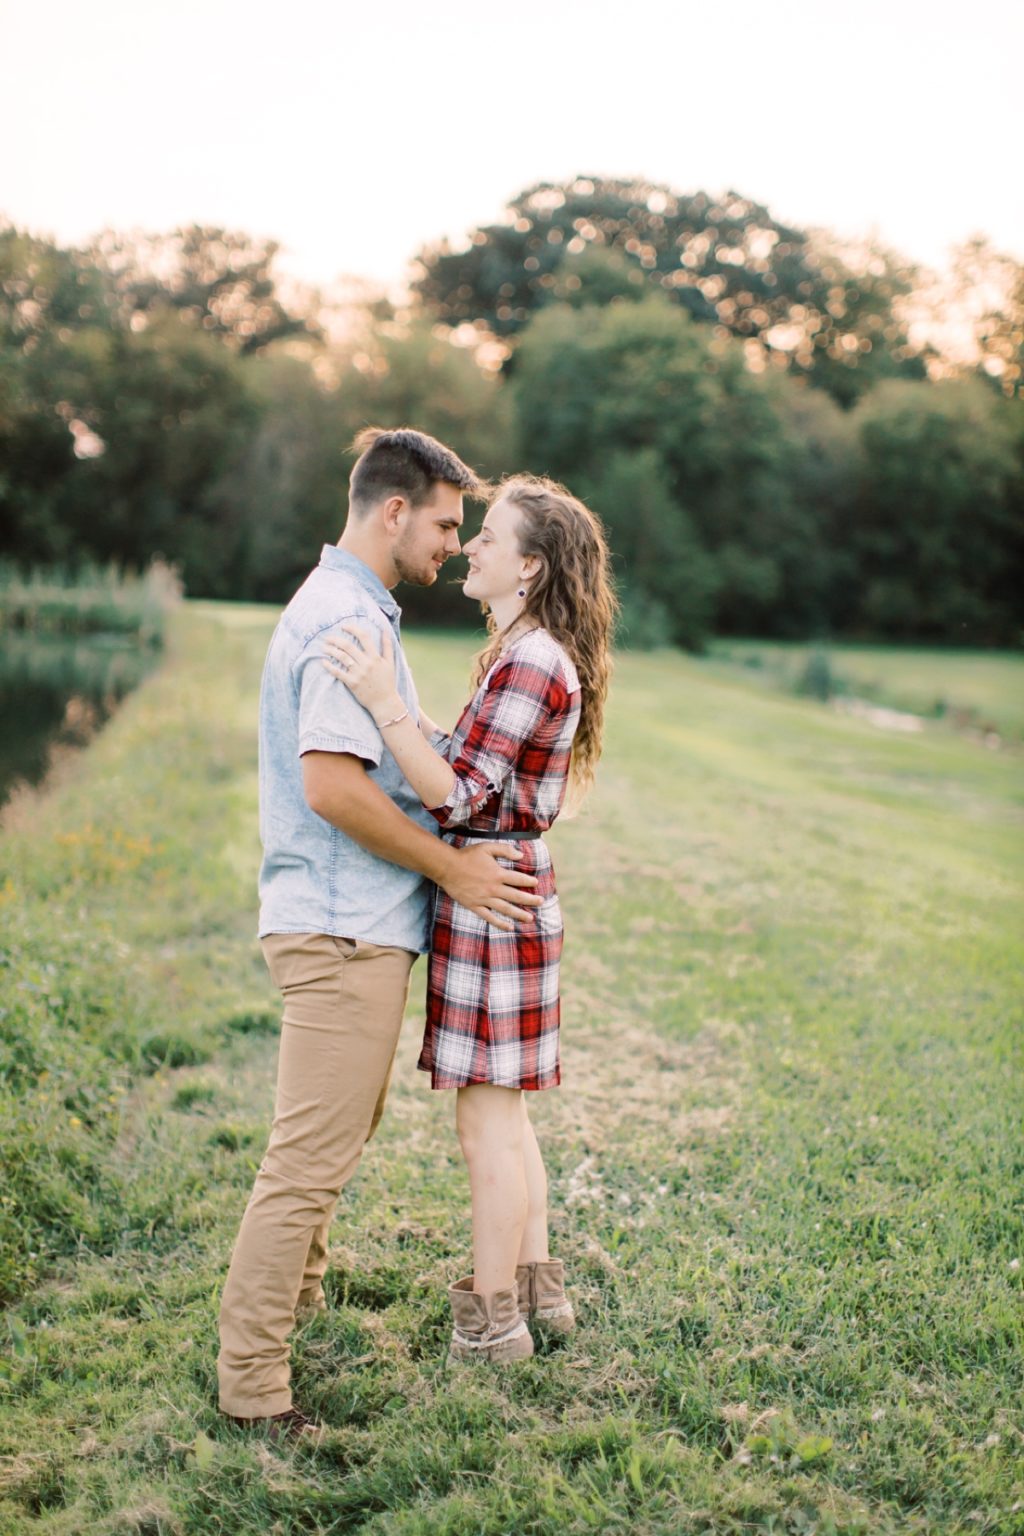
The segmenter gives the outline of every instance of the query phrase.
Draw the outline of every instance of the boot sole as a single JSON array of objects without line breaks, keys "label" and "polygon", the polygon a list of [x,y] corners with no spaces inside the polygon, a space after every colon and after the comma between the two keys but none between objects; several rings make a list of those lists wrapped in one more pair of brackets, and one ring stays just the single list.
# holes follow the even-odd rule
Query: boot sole
[{"label": "boot sole", "polygon": [[527,1332],[526,1336],[479,1346],[465,1345],[453,1339],[449,1345],[448,1363],[466,1363],[478,1361],[494,1364],[510,1363],[532,1357],[534,1353],[533,1340]]},{"label": "boot sole", "polygon": [[576,1320],[574,1314],[570,1312],[547,1317],[537,1312],[528,1318],[524,1313],[523,1320],[540,1332],[547,1334],[567,1335],[576,1329]]},{"label": "boot sole", "polygon": [[576,1326],[576,1318],[570,1306],[547,1315],[540,1311],[535,1313],[533,1321],[540,1327],[550,1333],[557,1333],[566,1334],[573,1331]]}]

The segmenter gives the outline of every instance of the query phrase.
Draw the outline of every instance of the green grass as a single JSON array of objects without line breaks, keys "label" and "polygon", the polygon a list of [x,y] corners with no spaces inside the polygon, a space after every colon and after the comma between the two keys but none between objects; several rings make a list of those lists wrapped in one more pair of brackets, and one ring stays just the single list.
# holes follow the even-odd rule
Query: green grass
[{"label": "green grass", "polygon": [[158,558],[140,575],[121,571],[115,566],[88,565],[72,572],[55,566],[24,572],[10,563],[0,562],[0,630],[18,630],[41,634],[96,634],[131,635],[153,645],[161,641],[168,614],[181,597],[181,585],[174,570]]},{"label": "green grass", "polygon": [[[1021,653],[836,644],[824,647],[836,691],[902,711],[942,720],[956,728],[996,734],[1018,743],[1024,738],[1024,658]],[[743,667],[750,677],[762,676],[767,683],[791,691],[799,687],[813,649],[806,644],[723,639],[712,643],[707,666],[716,672],[722,663]]]},{"label": "green grass", "polygon": [[[296,1396],[331,1427],[321,1448],[274,1453],[225,1426],[215,1412],[216,1299],[239,1218],[264,1144],[272,1093],[275,1005],[254,942],[256,685],[272,616],[267,609],[190,605],[175,621],[171,654],[85,755],[75,780],[26,811],[1,840],[7,1036],[24,1039],[2,1149],[31,1148],[4,1194],[8,1242],[24,1235],[4,1365],[0,1531],[176,1533],[366,1532],[378,1536],[497,1536],[501,1533],[1024,1533],[1020,979],[1021,785],[1017,758],[940,728],[902,738],[669,653],[620,659],[601,783],[585,813],[552,835],[567,921],[563,1088],[533,1101],[551,1177],[555,1251],[565,1257],[582,1326],[572,1339],[507,1372],[445,1369],[445,1284],[468,1267],[467,1190],[451,1127],[452,1096],[431,1093],[414,1069],[422,995],[421,965],[386,1121],[338,1211],[328,1283],[332,1308],[295,1339]],[[433,635],[408,642],[426,708],[446,719],[462,702],[468,645]]]}]

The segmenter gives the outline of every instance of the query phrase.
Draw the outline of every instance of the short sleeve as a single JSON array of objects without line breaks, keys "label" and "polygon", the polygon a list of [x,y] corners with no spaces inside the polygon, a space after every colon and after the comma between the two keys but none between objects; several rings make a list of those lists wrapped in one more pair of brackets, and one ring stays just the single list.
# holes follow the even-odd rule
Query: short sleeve
[{"label": "short sleeve", "polygon": [[[382,737],[371,715],[355,698],[346,686],[322,665],[327,655],[322,642],[329,635],[340,632],[340,624],[350,622],[346,617],[309,642],[294,664],[294,676],[299,698],[298,752],[321,751],[352,754],[376,767],[380,764],[383,751]],[[368,616],[361,613],[352,617],[365,624]]]},{"label": "short sleeve", "polygon": [[498,664],[489,677],[482,698],[458,756],[451,763],[455,779],[445,803],[431,811],[443,828],[452,828],[466,822],[493,795],[500,792],[506,780],[550,718],[562,715],[569,705],[569,693],[563,680],[538,661],[531,661],[527,655],[515,655]]}]

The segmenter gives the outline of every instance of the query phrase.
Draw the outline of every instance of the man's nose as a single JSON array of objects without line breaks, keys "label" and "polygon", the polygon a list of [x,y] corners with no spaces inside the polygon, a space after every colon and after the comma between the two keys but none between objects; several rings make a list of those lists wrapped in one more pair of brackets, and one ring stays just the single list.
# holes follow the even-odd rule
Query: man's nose
[{"label": "man's nose", "polygon": [[451,530],[449,539],[446,545],[446,550],[448,554],[454,555],[460,553],[460,543],[458,534],[456,530]]}]

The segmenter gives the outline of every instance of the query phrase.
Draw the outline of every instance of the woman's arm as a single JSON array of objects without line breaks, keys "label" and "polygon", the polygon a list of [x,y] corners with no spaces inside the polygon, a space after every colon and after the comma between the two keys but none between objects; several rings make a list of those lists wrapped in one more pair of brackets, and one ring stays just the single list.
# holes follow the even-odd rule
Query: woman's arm
[{"label": "woman's arm", "polygon": [[393,716],[374,716],[385,743],[408,782],[427,808],[433,809],[444,804],[454,784],[455,776],[446,759],[436,752],[396,694],[397,707]]},{"label": "woman's arm", "polygon": [[501,791],[504,782],[548,722],[569,708],[569,695],[563,679],[550,671],[547,665],[520,652],[502,659],[490,672],[486,688],[456,760],[451,765],[431,748],[413,723],[395,687],[389,634],[384,630],[384,653],[378,656],[369,633],[352,624],[343,627],[364,640],[362,649],[356,643],[327,639],[324,646],[341,659],[342,667],[323,662],[371,713],[386,744],[410,784],[445,829],[456,829],[477,813],[490,798]]},{"label": "woman's arm", "polygon": [[411,787],[428,808],[439,807],[445,802],[453,786],[454,775],[446,760],[430,746],[423,728],[414,721],[395,686],[393,646],[388,628],[382,630],[382,653],[376,652],[371,631],[354,623],[342,627],[355,638],[350,642],[329,637],[324,642],[325,647],[337,660],[324,660],[324,665],[347,687],[371,714],[388,748]]},{"label": "woman's arm", "polygon": [[547,656],[530,655],[527,647],[521,647],[499,660],[488,673],[486,686],[464,734],[458,755],[451,760],[454,782],[445,803],[432,811],[445,829],[457,829],[501,791],[509,775],[543,745],[554,722],[568,710],[571,701],[563,678],[551,670]]}]

